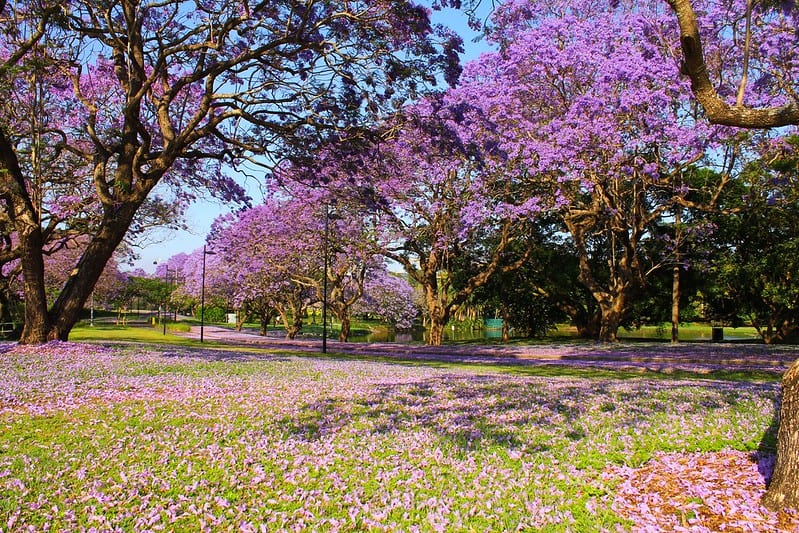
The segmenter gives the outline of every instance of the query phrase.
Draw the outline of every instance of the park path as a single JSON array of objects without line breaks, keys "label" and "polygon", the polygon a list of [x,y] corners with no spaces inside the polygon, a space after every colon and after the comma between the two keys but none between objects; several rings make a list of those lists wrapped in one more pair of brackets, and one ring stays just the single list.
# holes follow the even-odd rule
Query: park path
[{"label": "park path", "polygon": [[[770,346],[756,343],[688,342],[675,344],[660,342],[625,342],[614,344],[606,344],[587,342],[553,342],[537,345],[493,344],[487,345],[465,344],[451,344],[440,346],[429,346],[421,344],[386,343],[343,343],[336,340],[327,340],[327,353],[390,358],[402,360],[437,361],[456,363],[511,365],[551,365],[638,371],[671,372],[675,371],[710,372],[716,370],[752,370],[782,373],[799,357],[799,346]],[[237,331],[216,326],[204,326],[204,340],[236,346],[250,346],[283,351],[321,352],[321,339],[288,339],[270,336],[264,337],[253,331]],[[192,327],[191,331],[182,335],[192,338],[200,338],[200,327]]]}]

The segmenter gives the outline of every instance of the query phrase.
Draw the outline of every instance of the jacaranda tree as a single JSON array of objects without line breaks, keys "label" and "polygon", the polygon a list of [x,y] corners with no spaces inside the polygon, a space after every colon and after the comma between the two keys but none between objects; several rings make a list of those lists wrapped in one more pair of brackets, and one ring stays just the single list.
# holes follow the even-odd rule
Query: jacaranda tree
[{"label": "jacaranda tree", "polygon": [[354,313],[367,315],[378,318],[390,327],[400,330],[407,330],[412,328],[415,320],[419,314],[419,309],[415,302],[413,287],[402,277],[385,269],[370,271],[364,285],[364,293],[362,297],[353,307]]},{"label": "jacaranda tree", "polygon": [[[503,264],[503,250],[519,237],[524,223],[538,211],[538,201],[513,192],[513,182],[485,163],[490,156],[477,141],[466,137],[464,127],[470,105],[453,94],[428,98],[408,108],[386,126],[384,135],[353,147],[351,142],[329,147],[310,165],[286,168],[286,179],[309,180],[325,183],[331,191],[350,202],[358,201],[371,212],[383,255],[401,265],[407,274],[423,291],[430,324],[429,343],[435,345],[442,343],[444,327],[456,309],[467,301],[469,295],[499,269],[513,269],[521,263]],[[456,270],[467,249],[470,254],[472,275],[456,284]],[[493,232],[497,237],[491,240],[483,239],[486,232]],[[487,242],[494,243],[491,247],[482,246]]]},{"label": "jacaranda tree", "polygon": [[339,339],[345,342],[349,338],[351,310],[363,294],[366,278],[385,268],[377,248],[373,228],[361,215],[362,211],[342,203],[333,204],[324,189],[308,188],[297,182],[290,182],[267,198],[263,204],[234,215],[226,215],[215,222],[209,243],[212,250],[222,255],[224,268],[236,287],[237,301],[253,310],[257,301],[261,311],[280,314],[290,338],[299,332],[308,306],[317,304],[326,299],[328,308],[341,324]]},{"label": "jacaranda tree", "polygon": [[41,10],[26,2],[5,3],[0,34],[1,87],[13,87],[25,73],[46,64],[57,70],[63,81],[53,105],[63,105],[67,120],[57,130],[62,151],[82,163],[84,171],[75,176],[87,180],[97,197],[98,216],[88,246],[50,308],[44,291],[42,249],[45,241],[39,209],[29,191],[32,178],[20,163],[19,143],[11,141],[9,121],[3,121],[0,142],[0,191],[17,238],[24,279],[26,314],[22,342],[35,343],[67,336],[102,269],[124,237],[146,199],[158,184],[174,185],[173,194],[191,199],[194,190],[205,189],[224,199],[243,200],[243,190],[221,170],[247,159],[263,164],[305,151],[325,132],[356,128],[365,117],[402,103],[442,76],[451,82],[457,75],[458,38],[432,27],[426,9],[407,1],[334,2],[214,0],[201,3],[175,0],[153,3],[130,0],[108,3],[78,0]]},{"label": "jacaranda tree", "polygon": [[664,265],[662,258],[645,253],[659,223],[684,201],[687,192],[679,179],[690,165],[724,163],[705,156],[722,152],[726,132],[696,121],[689,93],[680,78],[671,75],[675,64],[668,52],[668,29],[673,23],[670,12],[657,2],[631,5],[585,2],[513,2],[499,8],[494,17],[496,30],[492,35],[502,50],[467,66],[459,90],[469,92],[499,132],[498,143],[519,176],[550,211],[558,214],[579,258],[579,279],[594,297],[602,313],[599,339],[613,341],[634,293],[646,283],[647,274]]}]

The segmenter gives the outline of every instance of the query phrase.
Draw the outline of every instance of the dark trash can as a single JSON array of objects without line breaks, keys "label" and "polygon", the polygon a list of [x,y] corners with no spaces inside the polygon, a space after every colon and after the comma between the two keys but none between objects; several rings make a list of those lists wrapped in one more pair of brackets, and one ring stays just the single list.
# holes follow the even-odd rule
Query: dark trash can
[{"label": "dark trash can", "polygon": [[724,336],[722,327],[712,327],[712,341],[715,342],[719,342],[723,341]]}]

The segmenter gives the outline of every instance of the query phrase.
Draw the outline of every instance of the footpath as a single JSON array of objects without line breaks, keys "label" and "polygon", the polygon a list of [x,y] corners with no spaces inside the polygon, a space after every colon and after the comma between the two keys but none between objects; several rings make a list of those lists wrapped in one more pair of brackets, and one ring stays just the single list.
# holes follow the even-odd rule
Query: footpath
[{"label": "footpath", "polygon": [[[327,351],[329,355],[341,354],[368,357],[393,358],[399,360],[437,361],[453,363],[541,366],[550,365],[610,369],[641,372],[650,371],[666,373],[680,371],[707,373],[717,370],[737,371],[760,371],[781,374],[799,357],[799,346],[771,346],[755,343],[697,342],[670,343],[666,342],[623,342],[612,344],[585,342],[561,342],[536,345],[496,344],[481,345],[467,344],[451,344],[440,346],[429,346],[421,344],[386,343],[346,343],[327,339]],[[216,326],[205,326],[203,336],[206,341],[234,346],[248,346],[278,351],[321,352],[322,339],[288,339],[270,336],[264,337],[252,331],[237,331]],[[192,327],[191,331],[181,335],[199,339],[200,327]]]}]

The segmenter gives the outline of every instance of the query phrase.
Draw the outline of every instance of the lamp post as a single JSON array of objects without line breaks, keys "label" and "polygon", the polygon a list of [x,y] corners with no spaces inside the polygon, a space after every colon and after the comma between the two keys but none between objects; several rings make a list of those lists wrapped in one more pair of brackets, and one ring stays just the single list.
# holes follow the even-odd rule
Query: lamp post
[{"label": "lamp post", "polygon": [[325,208],[324,230],[323,251],[324,256],[323,269],[323,295],[322,320],[323,324],[322,333],[322,353],[327,353],[327,318],[328,296],[329,241],[329,220],[340,220],[341,216],[335,213],[330,213],[330,205],[326,203]]},{"label": "lamp post", "polygon": [[323,252],[324,257],[323,268],[323,293],[322,320],[323,324],[322,331],[322,353],[327,353],[327,294],[328,272],[328,240],[329,220],[330,216],[328,203],[325,207],[324,229]]},{"label": "lamp post", "polygon": [[165,274],[164,279],[167,292],[167,295],[164,302],[164,311],[162,317],[163,335],[166,335],[166,324],[168,313],[168,309],[167,305],[169,297],[169,280],[168,276],[169,270],[168,264],[165,268]]},{"label": "lamp post", "polygon": [[206,259],[206,255],[213,255],[217,252],[209,251],[208,252],[206,244],[203,248],[202,264],[201,285],[201,310],[200,339],[200,343],[204,342],[204,314],[205,292]]}]

